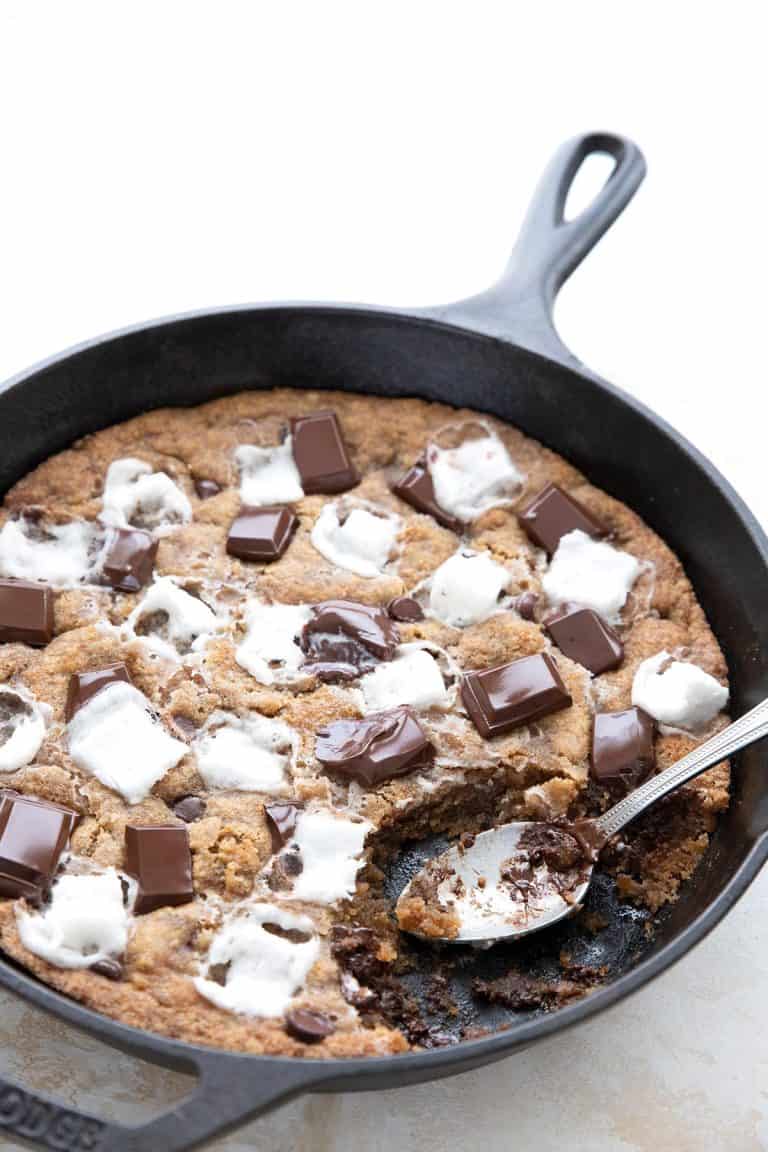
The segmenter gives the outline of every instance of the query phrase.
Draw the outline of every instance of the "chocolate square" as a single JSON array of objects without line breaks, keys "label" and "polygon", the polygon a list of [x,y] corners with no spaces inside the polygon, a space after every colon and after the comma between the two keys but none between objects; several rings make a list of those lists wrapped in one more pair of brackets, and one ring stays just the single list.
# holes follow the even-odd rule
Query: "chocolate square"
[{"label": "chocolate square", "polygon": [[551,554],[555,552],[562,536],[579,529],[591,537],[599,537],[606,534],[606,529],[585,507],[555,484],[549,484],[537,494],[519,514],[519,521],[533,542]]},{"label": "chocolate square", "polygon": [[159,542],[148,532],[134,528],[111,528],[109,532],[106,551],[102,569],[104,580],[117,590],[132,592],[138,591],[151,580]]},{"label": "chocolate square", "polygon": [[0,578],[0,642],[20,642],[35,646],[43,646],[49,643],[53,636],[54,624],[54,600],[52,588],[42,583]]},{"label": "chocolate square", "polygon": [[76,812],[52,803],[6,792],[0,800],[0,896],[15,898],[24,897],[34,903],[39,903],[47,893],[78,817]]},{"label": "chocolate square", "polygon": [[323,766],[337,774],[351,778],[369,788],[375,787],[384,781],[420,769],[428,768],[434,761],[434,749],[411,710],[405,706],[357,719],[332,721],[317,733],[316,756]]},{"label": "chocolate square", "polygon": [[440,507],[436,500],[432,478],[423,460],[419,460],[393,486],[394,493],[418,511],[432,516],[439,524],[460,534],[464,527],[463,523]]},{"label": "chocolate square", "polygon": [[124,663],[118,662],[100,669],[86,671],[72,674],[69,683],[65,712],[65,718],[68,723],[79,709],[104,687],[116,682],[132,683],[127,669]]},{"label": "chocolate square", "polygon": [[298,525],[298,519],[292,510],[286,507],[243,507],[231,526],[227,540],[226,549],[230,555],[246,560],[269,562],[279,559],[285,551]]},{"label": "chocolate square", "polygon": [[561,678],[554,660],[545,652],[484,670],[465,674],[461,684],[462,699],[476,728],[484,738],[490,738],[571,705],[572,699]]},{"label": "chocolate square", "polygon": [[138,881],[138,890],[133,910],[136,915],[150,912],[162,906],[180,905],[194,899],[191,855],[187,828],[174,825],[161,825],[139,826],[128,825],[125,829],[125,871]]},{"label": "chocolate square", "polygon": [[279,852],[292,837],[295,831],[298,816],[301,809],[298,805],[290,803],[274,803],[266,806],[264,810],[271,838],[273,854]]},{"label": "chocolate square", "polygon": [[599,713],[594,718],[593,738],[590,764],[592,777],[601,782],[620,779],[630,787],[634,787],[652,774],[655,768],[655,755],[654,742],[655,724],[652,718],[641,709],[634,707],[624,711]]},{"label": "chocolate square", "polygon": [[352,601],[334,600],[313,605],[309,619],[302,630],[300,644],[307,657],[303,670],[318,676],[321,680],[354,679],[361,673],[373,669],[379,661],[392,659],[400,639],[398,627],[381,608]]},{"label": "chocolate square", "polygon": [[548,618],[545,622],[545,627],[551,638],[563,654],[585,667],[594,675],[616,668],[623,660],[623,645],[613,630],[594,610],[576,607]]},{"label": "chocolate square", "polygon": [[359,474],[351,462],[336,414],[331,411],[323,411],[291,420],[292,445],[294,460],[300,475],[304,492],[308,494],[319,493],[330,494],[346,491],[359,483]]}]

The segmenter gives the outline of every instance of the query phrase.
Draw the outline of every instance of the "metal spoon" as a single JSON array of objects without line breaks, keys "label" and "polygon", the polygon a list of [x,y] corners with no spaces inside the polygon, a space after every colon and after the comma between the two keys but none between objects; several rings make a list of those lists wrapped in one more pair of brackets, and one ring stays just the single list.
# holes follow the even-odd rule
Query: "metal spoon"
[{"label": "metal spoon", "polygon": [[[541,862],[534,867],[521,838],[530,840],[534,830],[548,827],[538,822],[513,822],[478,834],[469,848],[458,844],[432,860],[414,876],[399,897],[396,910],[402,929],[431,942],[469,942],[490,944],[498,940],[520,937],[547,927],[580,909],[592,877],[594,863],[610,838],[657,801],[706,770],[768,734],[768,699],[632,792],[601,816],[572,825],[569,830],[583,847],[579,867],[558,875]],[[409,901],[420,898],[436,913],[428,929],[423,928],[425,917],[409,915]],[[573,887],[563,887],[563,879],[570,877]],[[522,873],[529,878],[521,883],[515,881]]]}]

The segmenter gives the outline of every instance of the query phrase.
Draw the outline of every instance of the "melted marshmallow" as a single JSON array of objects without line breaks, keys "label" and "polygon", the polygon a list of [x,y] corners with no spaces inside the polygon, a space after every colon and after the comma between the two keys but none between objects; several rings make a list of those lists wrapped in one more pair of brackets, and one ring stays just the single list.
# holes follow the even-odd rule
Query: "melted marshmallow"
[{"label": "melted marshmallow", "polygon": [[300,813],[291,843],[298,846],[303,868],[294,881],[293,898],[327,904],[353,896],[356,887],[357,875],[364,862],[360,859],[366,837],[372,826],[367,820],[353,821],[330,811],[318,810]]},{"label": "melted marshmallow", "polygon": [[467,551],[459,551],[439,566],[432,576],[429,603],[430,610],[439,619],[452,627],[465,627],[487,619],[498,607],[500,596],[509,579],[509,573],[492,559],[489,553],[475,553]]},{"label": "melted marshmallow", "polygon": [[210,717],[207,730],[195,742],[194,749],[199,770],[208,787],[274,793],[286,791],[286,770],[290,765],[295,739],[291,729],[286,725],[253,712],[243,717],[218,711]]},{"label": "melted marshmallow", "polygon": [[32,762],[40,747],[45,735],[45,722],[41,713],[33,701],[4,686],[0,686],[0,773],[14,772]]},{"label": "melted marshmallow", "polygon": [[302,605],[264,604],[253,600],[248,603],[245,614],[246,634],[236,651],[236,662],[247,671],[260,683],[267,685],[290,682],[296,675],[304,659],[304,654],[297,641],[311,614],[310,608]]},{"label": "melted marshmallow", "polygon": [[695,729],[706,725],[728,702],[728,690],[713,677],[694,664],[674,660],[665,650],[643,661],[636,670],[632,687],[632,703],[647,712],[661,723],[687,729]]},{"label": "melted marshmallow", "polygon": [[340,524],[337,503],[325,504],[311,531],[311,541],[316,550],[333,564],[361,576],[371,578],[380,575],[392,555],[399,527],[399,521],[396,517],[375,515],[363,508],[354,508]]},{"label": "melted marshmallow", "polygon": [[43,533],[25,531],[26,522],[21,519],[7,521],[0,532],[0,575],[20,579],[45,582],[55,587],[69,587],[76,586],[94,577],[97,566],[99,547],[94,526],[82,520],[58,525],[46,525]]},{"label": "melted marshmallow", "polygon": [[443,509],[464,522],[470,522],[490,508],[510,503],[521,487],[524,477],[515,466],[502,442],[495,435],[467,440],[454,449],[443,449],[434,444],[427,446],[427,461],[437,502]]},{"label": "melted marshmallow", "polygon": [[125,629],[135,634],[140,622],[157,613],[163,614],[162,635],[151,632],[142,638],[152,649],[169,658],[173,659],[192,650],[200,650],[210,636],[219,626],[219,621],[210,607],[201,600],[179,587],[171,577],[162,577],[155,580],[129,617]]},{"label": "melted marshmallow", "polygon": [[572,602],[593,610],[608,620],[616,621],[642,566],[635,557],[604,542],[595,540],[580,530],[575,530],[562,537],[542,581],[542,587],[551,604]]},{"label": "melted marshmallow", "polygon": [[409,705],[418,710],[433,707],[444,707],[449,703],[449,696],[438,663],[429,651],[416,644],[404,644],[399,646],[393,661],[380,663],[372,672],[362,677],[360,684],[366,712],[381,711],[401,705]]},{"label": "melted marshmallow", "polygon": [[296,502],[303,498],[304,494],[299,473],[294,460],[292,448],[292,437],[288,436],[282,444],[267,448],[250,445],[244,445],[238,448],[235,454],[236,463],[240,471],[240,492],[242,503],[249,506],[256,506]]},{"label": "melted marshmallow", "polygon": [[151,467],[143,461],[131,458],[125,458],[112,462],[107,472],[103,496],[101,519],[104,523],[119,527],[131,526],[146,529],[160,535],[181,524],[189,522],[192,517],[191,505],[186,495],[165,472],[153,472]]},{"label": "melted marshmallow", "polygon": [[187,746],[170,735],[155,717],[145,696],[131,684],[116,682],[106,686],[77,711],[68,725],[68,738],[70,755],[79,768],[95,776],[106,787],[118,792],[131,804],[137,803],[145,797],[155,783],[187,754]]},{"label": "melted marshmallow", "polygon": [[[209,966],[227,965],[224,985],[201,976],[195,979],[195,986],[200,994],[221,1008],[255,1017],[277,1017],[283,1014],[293,998],[302,988],[308,974],[319,955],[319,941],[314,932],[314,926],[308,917],[293,914],[272,904],[255,904],[245,915],[230,919],[214,936],[208,956]],[[302,932],[308,939],[298,941],[266,930],[265,925],[274,925],[286,932]]]},{"label": "melted marshmallow", "polygon": [[17,911],[17,924],[22,943],[30,951],[58,967],[71,969],[87,967],[100,960],[121,955],[125,949],[128,936],[129,914],[125,906],[120,875],[111,867],[101,874],[64,875],[52,886],[50,902],[42,912],[32,914],[20,907]]}]

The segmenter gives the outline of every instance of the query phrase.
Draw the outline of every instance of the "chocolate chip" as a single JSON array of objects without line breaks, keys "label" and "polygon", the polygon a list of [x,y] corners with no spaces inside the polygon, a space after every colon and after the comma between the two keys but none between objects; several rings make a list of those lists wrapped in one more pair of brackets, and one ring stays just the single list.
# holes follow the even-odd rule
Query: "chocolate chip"
[{"label": "chocolate chip", "polygon": [[125,871],[138,881],[138,889],[133,910],[136,915],[150,912],[162,906],[183,904],[194,899],[191,856],[187,829],[176,825],[129,826],[125,827]]},{"label": "chocolate chip", "polygon": [[300,475],[304,492],[308,494],[319,493],[330,494],[346,491],[359,483],[360,476],[351,462],[336,415],[331,411],[321,411],[308,416],[296,418],[291,421],[293,456]]},{"label": "chocolate chip", "polygon": [[49,643],[53,636],[54,624],[54,600],[51,588],[41,583],[0,578],[0,642],[20,642],[35,646],[43,646]]},{"label": "chocolate chip", "polygon": [[13,898],[23,897],[38,905],[47,893],[78,817],[76,812],[52,803],[5,792],[0,800],[0,895]]},{"label": "chocolate chip", "polygon": [[194,484],[196,493],[200,500],[204,500],[208,499],[220,493],[222,489],[218,483],[209,479],[195,479]]},{"label": "chocolate chip", "polygon": [[537,494],[519,514],[519,521],[533,542],[551,554],[555,552],[562,536],[579,529],[591,537],[599,537],[606,534],[606,529],[585,507],[556,485],[549,484]]},{"label": "chocolate chip", "polygon": [[431,766],[434,759],[434,749],[411,710],[404,706],[387,711],[370,715],[360,720],[340,720],[331,722],[317,733],[316,756],[326,769],[355,780],[367,787],[374,787],[388,779]]},{"label": "chocolate chip", "polygon": [[103,577],[114,589],[129,592],[137,592],[151,580],[158,547],[158,543],[149,532],[134,528],[112,528],[109,532],[102,569]]},{"label": "chocolate chip", "polygon": [[616,668],[623,659],[623,646],[618,636],[598,614],[590,609],[576,608],[548,618],[545,622],[546,631],[563,654],[585,667],[594,675]]},{"label": "chocolate chip", "polygon": [[75,673],[70,676],[65,712],[66,721],[69,722],[77,711],[102,689],[116,682],[131,683],[130,675],[124,663],[120,662],[109,665],[105,668]]},{"label": "chocolate chip", "polygon": [[119,981],[123,979],[124,973],[123,965],[119,961],[109,958],[105,958],[90,964],[90,971],[100,975],[112,981]]},{"label": "chocolate chip", "polygon": [[230,528],[226,546],[227,551],[230,555],[246,560],[269,562],[279,559],[285,551],[298,525],[298,517],[287,507],[263,507],[255,508],[243,507]]},{"label": "chocolate chip", "polygon": [[594,718],[593,738],[590,764],[592,777],[601,782],[620,779],[633,788],[652,773],[655,767],[654,734],[655,728],[653,719],[640,708],[631,708],[626,711],[599,713]]},{"label": "chocolate chip", "polygon": [[198,726],[196,721],[182,714],[173,714],[171,717],[172,723],[183,739],[187,741],[194,737],[198,730]]},{"label": "chocolate chip", "polygon": [[461,684],[462,699],[473,722],[482,736],[487,739],[571,705],[573,700],[564,685],[554,660],[547,654],[541,653],[485,670],[466,673]]},{"label": "chocolate chip", "polygon": [[317,1043],[329,1036],[335,1031],[335,1024],[324,1014],[306,1009],[294,1009],[286,1014],[285,1022],[286,1028],[290,1035],[305,1043]]},{"label": "chocolate chip", "polygon": [[394,620],[407,623],[420,621],[424,619],[424,613],[420,603],[411,597],[403,596],[395,598],[389,602],[387,610],[389,614]]},{"label": "chocolate chip", "polygon": [[462,532],[464,527],[463,523],[440,507],[436,500],[432,479],[424,461],[420,460],[409,469],[393,486],[393,490],[399,497],[418,511],[432,516],[438,523],[458,533]]},{"label": "chocolate chip", "polygon": [[289,803],[276,803],[265,806],[264,810],[271,837],[273,854],[279,852],[282,848],[292,837],[295,830],[298,815],[301,810],[299,806]]},{"label": "chocolate chip", "polygon": [[532,622],[535,618],[535,611],[539,598],[534,592],[526,591],[513,598],[510,606],[524,619]]},{"label": "chocolate chip", "polygon": [[226,986],[228,973],[231,966],[231,961],[221,963],[213,964],[209,966],[206,976],[206,978],[222,986]]},{"label": "chocolate chip", "polygon": [[314,605],[301,635],[300,645],[308,658],[303,670],[313,673],[322,679],[355,679],[361,672],[371,670],[380,660],[392,660],[400,638],[397,627],[381,608],[343,600],[333,600]]},{"label": "chocolate chip", "polygon": [[206,803],[201,797],[194,795],[189,795],[179,799],[173,804],[172,809],[175,815],[187,823],[191,823],[201,818],[204,814],[206,810]]}]

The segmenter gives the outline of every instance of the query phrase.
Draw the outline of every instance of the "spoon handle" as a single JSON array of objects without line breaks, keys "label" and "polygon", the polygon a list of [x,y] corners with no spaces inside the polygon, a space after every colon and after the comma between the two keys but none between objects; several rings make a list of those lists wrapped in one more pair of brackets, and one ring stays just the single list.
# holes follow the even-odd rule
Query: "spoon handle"
[{"label": "spoon handle", "polygon": [[677,788],[748,745],[768,735],[768,699],[764,701],[659,774],[653,777],[625,797],[594,822],[602,835],[609,838],[652,805]]}]

